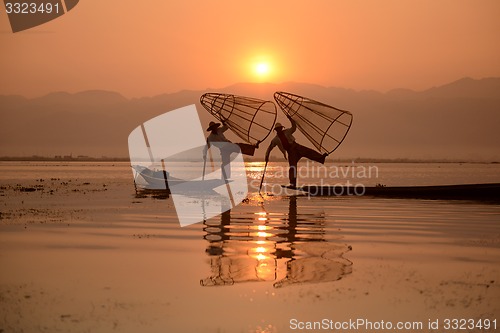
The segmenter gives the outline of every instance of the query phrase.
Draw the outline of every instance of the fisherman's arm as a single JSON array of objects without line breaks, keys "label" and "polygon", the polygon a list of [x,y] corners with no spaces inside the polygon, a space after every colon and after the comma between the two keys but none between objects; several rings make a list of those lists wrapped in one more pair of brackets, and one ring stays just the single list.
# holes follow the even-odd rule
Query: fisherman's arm
[{"label": "fisherman's arm", "polygon": [[287,117],[289,120],[291,124],[291,126],[288,130],[289,134],[291,134],[295,132],[296,130],[296,123],[288,114]]},{"label": "fisherman's arm", "polygon": [[226,124],[225,120],[223,120],[221,121],[222,125],[218,130],[219,133],[222,133],[228,130],[229,128]]},{"label": "fisherman's arm", "polygon": [[285,159],[286,161],[287,159],[286,151],[281,143],[281,141],[280,141],[277,146],[278,146],[278,147],[282,153]]},{"label": "fisherman's arm", "polygon": [[275,139],[272,139],[266,151],[265,158],[265,162],[268,162],[269,160],[269,156],[271,152],[277,144]]},{"label": "fisherman's arm", "polygon": [[271,142],[266,152],[266,154],[265,161],[268,162],[270,153],[275,146],[279,146],[278,147],[283,154],[283,155],[286,161],[286,158],[287,160],[286,151],[280,141],[279,137],[275,137]]}]

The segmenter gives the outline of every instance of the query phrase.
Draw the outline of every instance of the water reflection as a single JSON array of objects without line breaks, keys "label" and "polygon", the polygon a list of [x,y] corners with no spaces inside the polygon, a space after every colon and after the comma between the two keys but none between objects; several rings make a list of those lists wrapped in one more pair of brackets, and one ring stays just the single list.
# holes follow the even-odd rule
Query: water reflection
[{"label": "water reflection", "polygon": [[220,220],[209,220],[204,222],[205,239],[208,243],[206,250],[211,271],[210,276],[199,281],[202,286],[221,286],[244,282],[271,281],[276,288],[299,283],[318,283],[338,280],[351,272],[352,262],[342,257],[345,253],[351,250],[350,246],[341,242],[340,237],[336,236],[332,227],[327,224],[328,220],[322,213],[310,213],[298,214],[297,197],[290,197],[288,214],[281,212],[267,212],[264,206],[258,211],[247,213],[231,214],[231,210],[227,210],[220,215]]}]

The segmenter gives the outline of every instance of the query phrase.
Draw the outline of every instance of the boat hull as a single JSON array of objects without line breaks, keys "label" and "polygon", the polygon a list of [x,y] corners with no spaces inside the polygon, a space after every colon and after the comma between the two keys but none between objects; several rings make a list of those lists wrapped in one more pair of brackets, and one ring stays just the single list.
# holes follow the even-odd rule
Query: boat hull
[{"label": "boat hull", "polygon": [[378,186],[374,187],[352,186],[344,186],[340,185],[334,186],[318,186],[312,185],[299,187],[300,189],[307,192],[307,195],[316,196],[367,196],[393,198],[439,199],[470,200],[500,201],[500,183],[488,183],[486,184],[471,184],[451,185],[429,186],[408,186],[394,187]]}]

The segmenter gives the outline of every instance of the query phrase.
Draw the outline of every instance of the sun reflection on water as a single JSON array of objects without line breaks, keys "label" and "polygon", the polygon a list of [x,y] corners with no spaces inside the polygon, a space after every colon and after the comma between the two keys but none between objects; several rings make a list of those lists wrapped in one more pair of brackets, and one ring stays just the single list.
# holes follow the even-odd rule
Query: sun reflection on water
[{"label": "sun reflection on water", "polygon": [[339,241],[338,237],[326,236],[328,220],[322,212],[311,214],[298,214],[297,198],[289,197],[289,213],[277,213],[265,211],[264,207],[259,207],[259,212],[245,213],[235,213],[231,216],[231,211],[227,211],[221,214],[219,221],[209,220],[204,223],[204,238],[208,243],[206,252],[210,259],[210,276],[200,281],[201,286],[216,286],[231,285],[235,283],[271,281],[276,288],[298,283],[318,283],[338,280],[351,272],[352,263],[341,256],[352,248]]}]

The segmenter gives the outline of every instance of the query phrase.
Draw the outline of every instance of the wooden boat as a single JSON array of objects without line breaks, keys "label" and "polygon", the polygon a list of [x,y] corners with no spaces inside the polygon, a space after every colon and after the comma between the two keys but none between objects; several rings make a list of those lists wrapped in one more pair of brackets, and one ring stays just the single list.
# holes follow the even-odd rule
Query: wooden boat
[{"label": "wooden boat", "polygon": [[[154,170],[138,165],[133,165],[132,168],[134,171],[134,181],[136,188],[151,190],[171,190],[173,186],[176,188],[176,192],[211,192],[214,188],[227,184],[223,179],[188,180],[180,179],[170,176],[168,172],[161,170]],[[226,181],[231,183],[231,180]]]},{"label": "wooden boat", "polygon": [[429,199],[475,200],[500,202],[500,183],[488,183],[484,184],[472,184],[450,185],[428,186],[396,186],[392,187],[380,186],[371,187],[355,186],[344,186],[340,185],[332,186],[321,186],[311,185],[299,187],[296,189],[307,192],[306,195],[317,196],[368,196],[390,198],[406,198]]}]

